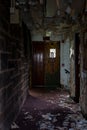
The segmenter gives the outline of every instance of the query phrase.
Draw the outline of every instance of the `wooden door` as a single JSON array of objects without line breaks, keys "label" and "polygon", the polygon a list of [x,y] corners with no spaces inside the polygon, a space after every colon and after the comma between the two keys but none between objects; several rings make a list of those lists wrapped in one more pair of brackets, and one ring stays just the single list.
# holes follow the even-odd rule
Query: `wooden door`
[{"label": "wooden door", "polygon": [[60,87],[60,42],[55,42],[52,41],[45,43],[45,86],[52,88],[59,87]]},{"label": "wooden door", "polygon": [[35,86],[39,87],[44,85],[44,46],[43,42],[33,42],[33,51],[32,60],[33,58],[32,70],[33,74],[32,72],[32,81],[33,87],[37,87]]}]

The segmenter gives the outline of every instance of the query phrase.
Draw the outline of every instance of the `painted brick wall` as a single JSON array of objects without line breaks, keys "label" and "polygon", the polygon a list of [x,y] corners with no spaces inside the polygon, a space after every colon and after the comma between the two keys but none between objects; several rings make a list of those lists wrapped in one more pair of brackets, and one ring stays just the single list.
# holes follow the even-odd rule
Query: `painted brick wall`
[{"label": "painted brick wall", "polygon": [[29,81],[29,69],[28,60],[26,56],[25,58],[24,52],[24,48],[23,37],[22,28],[17,25],[10,25],[10,17],[9,10],[10,4],[9,0],[7,1],[3,3],[4,2],[0,1],[0,130],[9,130],[9,127],[12,120],[16,117],[18,112],[22,105],[28,93]]}]

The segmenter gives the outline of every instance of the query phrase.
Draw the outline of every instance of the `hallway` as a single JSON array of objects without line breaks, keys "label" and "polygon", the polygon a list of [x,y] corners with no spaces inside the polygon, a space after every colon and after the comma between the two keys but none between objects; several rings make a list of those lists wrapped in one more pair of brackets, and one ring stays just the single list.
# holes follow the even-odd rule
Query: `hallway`
[{"label": "hallway", "polygon": [[87,120],[84,119],[81,113],[80,107],[78,103],[76,104],[70,97],[69,93],[63,89],[61,89],[59,88],[54,90],[45,88],[37,89],[39,88],[34,88],[29,91],[29,94],[26,101],[25,102],[16,120],[11,124],[11,129],[9,130],[87,130]]},{"label": "hallway", "polygon": [[[87,130],[87,0],[0,0],[0,130]],[[54,86],[54,90],[50,89]],[[82,114],[84,117],[83,119]]]}]

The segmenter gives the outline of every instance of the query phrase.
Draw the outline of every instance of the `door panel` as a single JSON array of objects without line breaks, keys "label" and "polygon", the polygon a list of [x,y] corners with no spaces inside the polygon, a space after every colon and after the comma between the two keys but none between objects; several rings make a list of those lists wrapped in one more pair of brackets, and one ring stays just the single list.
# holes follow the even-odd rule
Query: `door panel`
[{"label": "door panel", "polygon": [[[45,60],[46,58],[45,63],[45,85],[48,87],[58,87],[58,86],[60,83],[60,44],[57,42],[48,42],[50,43],[46,43],[45,46]],[[55,55],[54,58],[50,57],[50,49],[55,49],[56,53],[55,51],[56,54],[53,55]]]},{"label": "door panel", "polygon": [[32,67],[33,71],[33,86],[37,86],[44,85],[44,44],[43,44],[40,42],[36,42],[34,43],[33,44],[33,69]]}]

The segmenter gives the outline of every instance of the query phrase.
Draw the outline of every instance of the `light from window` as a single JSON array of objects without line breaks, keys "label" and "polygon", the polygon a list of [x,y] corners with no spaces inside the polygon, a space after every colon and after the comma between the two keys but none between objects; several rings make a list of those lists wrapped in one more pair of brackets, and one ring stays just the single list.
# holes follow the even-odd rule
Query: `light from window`
[{"label": "light from window", "polygon": [[56,49],[52,48],[51,50],[50,48],[50,58],[56,58]]}]

